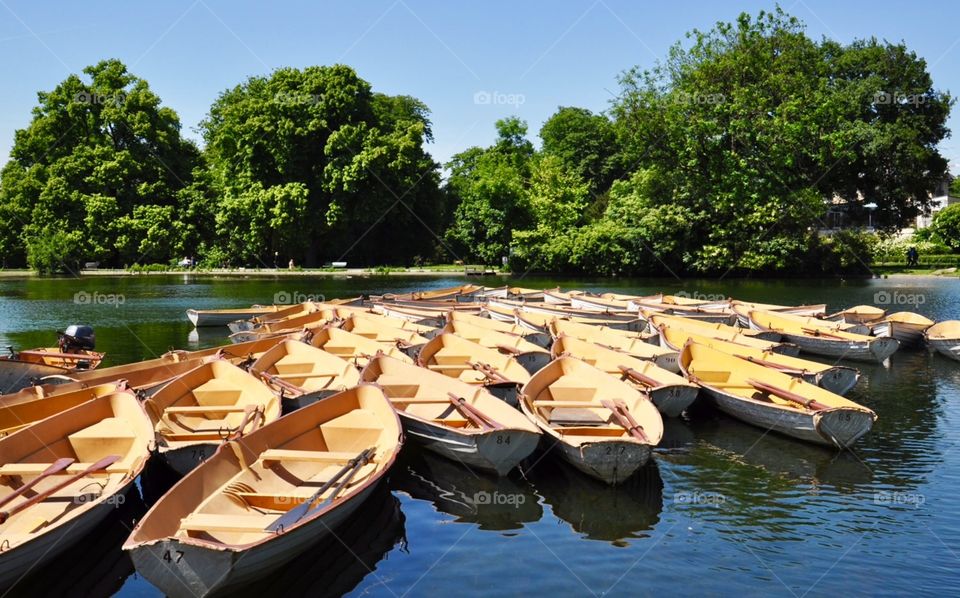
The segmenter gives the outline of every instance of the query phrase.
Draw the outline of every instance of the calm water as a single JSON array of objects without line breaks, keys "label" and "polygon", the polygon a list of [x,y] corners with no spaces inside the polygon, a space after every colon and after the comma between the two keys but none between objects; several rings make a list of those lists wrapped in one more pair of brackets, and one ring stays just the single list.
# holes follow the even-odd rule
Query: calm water
[{"label": "calm water", "polygon": [[[874,595],[958,593],[960,586],[960,452],[960,364],[919,351],[894,354],[890,368],[856,363],[865,376],[849,397],[877,411],[880,421],[853,453],[830,451],[769,434],[703,408],[689,421],[667,421],[667,433],[652,465],[622,488],[607,488],[557,463],[550,454],[533,456],[522,474],[503,479],[479,478],[455,464],[407,447],[387,486],[332,537],[259,586],[249,588],[251,594],[390,596],[447,594],[546,595],[832,595],[853,590]],[[173,276],[64,280],[0,280],[0,346],[37,346],[55,342],[54,331],[74,322],[95,325],[99,349],[108,352],[108,366],[153,357],[172,347],[195,348],[223,343],[221,330],[193,336],[183,310],[272,303],[276,294],[340,296],[452,286],[462,280],[413,278],[226,278]],[[728,295],[773,303],[828,303],[831,310],[855,304],[893,303],[936,319],[960,319],[960,280],[931,278],[820,282],[539,280],[526,278],[520,284],[642,292],[685,292],[694,296]],[[9,595],[68,594],[155,596],[159,592],[136,574],[119,548],[130,525],[173,482],[163,470],[151,468],[141,481],[143,500],[131,498],[101,532],[83,542],[53,568],[35,573],[12,590]]]}]

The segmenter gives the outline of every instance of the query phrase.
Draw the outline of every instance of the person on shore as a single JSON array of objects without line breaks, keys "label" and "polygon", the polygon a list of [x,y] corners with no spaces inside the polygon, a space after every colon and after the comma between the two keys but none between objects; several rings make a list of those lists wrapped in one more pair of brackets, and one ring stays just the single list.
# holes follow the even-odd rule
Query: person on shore
[{"label": "person on shore", "polygon": [[907,251],[907,267],[915,267],[919,265],[918,256],[918,251],[915,246],[910,246]]},{"label": "person on shore", "polygon": [[295,266],[295,264],[293,259],[292,257],[289,261],[288,268],[290,270],[294,270]]}]

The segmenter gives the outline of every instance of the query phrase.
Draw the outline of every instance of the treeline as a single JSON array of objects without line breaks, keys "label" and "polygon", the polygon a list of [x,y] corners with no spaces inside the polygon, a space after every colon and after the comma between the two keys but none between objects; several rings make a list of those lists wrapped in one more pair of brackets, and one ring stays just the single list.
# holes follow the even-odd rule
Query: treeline
[{"label": "treeline", "polygon": [[348,66],[284,68],[221,93],[201,126],[203,150],[181,136],[179,117],[118,60],[105,61],[41,94],[29,127],[17,132],[11,158],[0,175],[0,247],[6,268],[25,264],[42,271],[72,269],[86,260],[114,266],[166,262],[190,255],[206,266],[318,265],[342,259],[360,265],[471,260],[497,265],[505,256],[514,270],[616,275],[746,272],[822,273],[862,268],[869,244],[854,233],[825,238],[817,234],[832,198],[845,198],[848,218],[867,220],[865,205],[875,204],[872,223],[892,231],[926,209],[930,192],[945,176],[946,162],[935,146],[946,136],[951,97],[934,89],[925,61],[901,45],[869,39],[846,45],[807,37],[801,22],[778,10],[691,34],[651,71],[629,70],[620,79],[620,92],[605,115],[574,107],[561,107],[539,130],[540,150],[530,141],[526,124],[515,117],[498,120],[495,144],[461,151],[442,169],[423,148],[432,138],[428,107],[414,97],[379,94]]}]

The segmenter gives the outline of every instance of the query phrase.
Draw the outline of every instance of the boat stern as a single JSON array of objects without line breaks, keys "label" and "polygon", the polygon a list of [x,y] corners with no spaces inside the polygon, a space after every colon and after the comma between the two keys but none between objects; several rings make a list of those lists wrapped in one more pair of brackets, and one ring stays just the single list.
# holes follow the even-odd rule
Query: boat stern
[{"label": "boat stern", "polygon": [[839,448],[849,448],[860,438],[871,430],[873,424],[878,417],[875,413],[867,409],[845,408],[839,408],[816,413],[814,417],[814,425],[818,434],[831,444]]}]

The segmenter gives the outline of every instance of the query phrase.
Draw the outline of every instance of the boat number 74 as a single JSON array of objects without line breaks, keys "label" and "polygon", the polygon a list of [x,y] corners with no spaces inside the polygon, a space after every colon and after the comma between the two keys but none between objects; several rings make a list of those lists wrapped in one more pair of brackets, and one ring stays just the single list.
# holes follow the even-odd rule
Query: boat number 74
[{"label": "boat number 74", "polygon": [[184,556],[184,552],[178,550],[173,552],[177,555],[174,561],[170,550],[167,550],[163,556],[163,561],[170,562],[179,563]]}]

